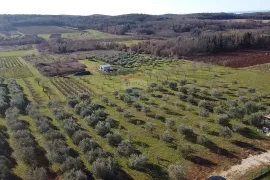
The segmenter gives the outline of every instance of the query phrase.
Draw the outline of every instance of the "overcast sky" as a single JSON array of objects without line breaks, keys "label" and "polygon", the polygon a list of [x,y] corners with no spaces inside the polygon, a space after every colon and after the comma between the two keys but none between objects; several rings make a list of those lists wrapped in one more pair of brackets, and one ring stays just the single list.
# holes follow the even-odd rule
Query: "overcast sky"
[{"label": "overcast sky", "polygon": [[127,0],[0,0],[0,14],[59,14],[82,15],[100,14],[111,15],[116,15],[134,13],[159,14],[164,14],[168,13],[179,14],[203,12],[228,12],[251,11],[270,10],[270,0],[131,0],[133,1]]}]

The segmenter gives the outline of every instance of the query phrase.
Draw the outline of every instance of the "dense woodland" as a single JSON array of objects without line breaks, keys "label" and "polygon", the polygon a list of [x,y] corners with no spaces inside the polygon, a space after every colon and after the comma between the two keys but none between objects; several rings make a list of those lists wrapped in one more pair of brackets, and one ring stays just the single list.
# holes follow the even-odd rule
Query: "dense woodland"
[{"label": "dense woodland", "polygon": [[[132,35],[133,39],[151,39],[153,40],[143,41],[128,48],[122,43],[112,39],[104,40],[74,40],[59,38],[51,39],[48,41],[44,41],[36,36],[25,36],[9,39],[4,39],[0,40],[0,45],[12,45],[41,44],[39,49],[45,51],[50,51],[54,53],[63,53],[79,51],[100,50],[107,50],[109,49],[150,54],[157,56],[173,57],[178,57],[192,55],[197,55],[227,51],[233,51],[241,49],[268,49],[270,44],[270,22],[261,20],[270,19],[270,13],[233,14],[223,13],[205,13],[201,14],[175,15],[159,15],[159,16],[140,14],[133,14],[117,16],[94,15],[88,16],[68,16],[64,15],[60,16],[46,15],[0,15],[0,31],[4,34],[16,29],[16,27],[27,26],[51,25],[77,28],[80,30],[89,29],[93,29],[113,34],[125,35]],[[127,40],[131,37],[127,36]]]}]

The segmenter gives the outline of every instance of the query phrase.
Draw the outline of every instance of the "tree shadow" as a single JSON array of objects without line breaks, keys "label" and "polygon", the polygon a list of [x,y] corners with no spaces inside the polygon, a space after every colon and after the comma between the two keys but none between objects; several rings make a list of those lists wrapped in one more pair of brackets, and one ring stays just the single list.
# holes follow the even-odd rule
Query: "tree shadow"
[{"label": "tree shadow", "polygon": [[112,177],[109,179],[107,180],[133,180],[133,178],[126,172],[121,168],[118,168],[114,173],[114,177]]},{"label": "tree shadow", "polygon": [[151,179],[169,179],[167,173],[168,172],[165,172],[161,166],[154,164],[148,164],[142,171],[148,174],[153,178]]},{"label": "tree shadow", "polygon": [[231,152],[225,149],[218,146],[213,142],[209,141],[211,142],[209,142],[205,145],[204,146],[210,150],[212,152],[219,155],[224,156],[228,158],[239,158],[236,156]]},{"label": "tree shadow", "polygon": [[210,135],[215,136],[219,136],[219,133],[215,131],[211,131],[207,133]]},{"label": "tree shadow", "polygon": [[194,155],[191,156],[186,159],[192,162],[201,166],[209,167],[216,166],[217,164],[211,161],[201,157]]},{"label": "tree shadow", "polygon": [[133,143],[139,146],[146,148],[150,147],[149,146],[148,144],[140,141],[134,141]]},{"label": "tree shadow", "polygon": [[232,141],[232,143],[233,144],[239,147],[251,150],[263,152],[267,152],[266,151],[262,149],[257,147],[254,145],[249,143],[236,140]]}]

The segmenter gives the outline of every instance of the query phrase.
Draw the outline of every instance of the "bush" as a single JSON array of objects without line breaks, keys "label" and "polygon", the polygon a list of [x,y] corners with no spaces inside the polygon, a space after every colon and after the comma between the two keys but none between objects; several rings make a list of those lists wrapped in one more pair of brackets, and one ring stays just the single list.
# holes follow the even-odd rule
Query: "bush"
[{"label": "bush", "polygon": [[225,109],[221,106],[220,105],[215,107],[214,108],[214,113],[218,114],[222,114],[225,113]]},{"label": "bush", "polygon": [[260,112],[256,113],[254,113],[250,115],[248,119],[249,123],[250,124],[254,126],[258,127],[263,124],[263,116],[264,114]]},{"label": "bush", "polygon": [[112,94],[114,95],[112,96],[118,96],[119,94],[119,92],[118,91],[114,91]]},{"label": "bush", "polygon": [[163,132],[160,136],[160,140],[167,143],[171,143],[173,139],[170,134],[169,131],[167,131]]},{"label": "bush", "polygon": [[108,122],[100,121],[99,121],[97,125],[95,127],[96,133],[101,136],[104,136],[110,132],[111,128],[110,124]]},{"label": "bush", "polygon": [[219,131],[219,136],[223,137],[224,138],[231,138],[233,133],[231,129],[228,127],[222,127]]},{"label": "bush", "polygon": [[187,171],[185,167],[181,165],[177,164],[173,165],[170,165],[168,168],[168,172],[170,179],[175,180],[182,180],[186,179],[187,173]]},{"label": "bush", "polygon": [[194,105],[197,103],[196,99],[191,95],[190,94],[187,98],[187,102],[188,102]]},{"label": "bush", "polygon": [[180,82],[180,86],[182,86],[186,85],[187,81],[186,79],[181,79]]},{"label": "bush", "polygon": [[173,90],[176,90],[177,88],[177,83],[175,82],[169,82],[168,87]]},{"label": "bush", "polygon": [[209,147],[211,146],[212,142],[212,141],[207,138],[207,137],[203,135],[199,135],[197,138],[197,143],[204,146]]},{"label": "bush", "polygon": [[216,121],[215,120],[216,123],[224,126],[229,124],[230,120],[230,117],[226,114],[220,114],[219,116],[218,114]]},{"label": "bush", "polygon": [[67,102],[69,106],[73,108],[78,104],[79,104],[79,99],[75,96],[68,96],[67,98]]},{"label": "bush", "polygon": [[123,141],[118,145],[117,150],[118,153],[123,156],[129,156],[135,152],[135,150],[131,143],[129,142],[131,141],[125,140]]},{"label": "bush", "polygon": [[207,109],[202,107],[202,108],[199,109],[199,115],[202,117],[209,117],[209,111]]},{"label": "bush", "polygon": [[208,131],[210,128],[210,126],[202,122],[200,122],[199,127],[202,131]]},{"label": "bush", "polygon": [[184,144],[180,146],[178,146],[177,150],[180,155],[186,159],[189,158],[194,151],[191,147],[190,145]]},{"label": "bush", "polygon": [[88,126],[95,127],[99,121],[99,117],[95,114],[91,114],[93,115],[87,116],[83,119],[88,123],[86,124],[90,125]]},{"label": "bush", "polygon": [[92,171],[95,177],[103,179],[113,179],[115,170],[117,169],[117,163],[113,158],[109,157],[107,158],[99,158],[93,163],[92,167]]},{"label": "bush", "polygon": [[164,101],[168,101],[170,98],[168,94],[163,94],[162,97],[163,102]]},{"label": "bush", "polygon": [[79,130],[75,132],[72,137],[73,142],[77,145],[84,139],[89,137],[88,133],[87,132],[82,130]]},{"label": "bush", "polygon": [[63,164],[61,166],[61,171],[64,172],[65,172],[73,170],[79,170],[83,169],[83,165],[80,159],[71,157],[67,157]]},{"label": "bush", "polygon": [[79,149],[84,153],[88,152],[88,151],[96,149],[98,147],[99,147],[98,143],[95,141],[89,138],[86,138],[82,140],[79,144]]},{"label": "bush", "polygon": [[196,86],[193,84],[189,86],[191,87],[188,88],[188,94],[193,95],[196,93]]},{"label": "bush", "polygon": [[84,173],[80,170],[75,170],[73,169],[63,174],[63,180],[86,180],[88,179],[86,174]]},{"label": "bush", "polygon": [[115,134],[110,133],[106,135],[107,140],[110,145],[115,146],[117,146],[120,142],[121,144],[122,139],[120,134],[118,133],[113,133]]},{"label": "bush", "polygon": [[132,154],[130,158],[129,159],[129,164],[128,164],[130,168],[135,169],[143,169],[148,163],[148,159],[146,155],[144,154],[139,155],[135,154]]},{"label": "bush", "polygon": [[245,109],[244,109],[241,107],[230,107],[229,109],[229,113],[232,118],[234,118],[243,119],[245,115]]},{"label": "bush", "polygon": [[104,150],[100,148],[96,148],[96,149],[88,151],[87,154],[87,159],[90,164],[91,164],[98,158],[105,158],[107,157],[107,153],[103,151]]},{"label": "bush", "polygon": [[80,127],[76,122],[74,119],[67,119],[65,120],[61,123],[63,128],[69,136],[71,136],[77,131],[81,128]]},{"label": "bush", "polygon": [[201,88],[200,91],[203,96],[208,96],[209,94],[209,92],[207,88]]},{"label": "bush", "polygon": [[147,131],[151,133],[154,133],[152,132],[156,130],[155,124],[151,123],[152,122],[147,122],[144,126]]},{"label": "bush", "polygon": [[246,103],[249,101],[249,98],[245,96],[240,96],[238,99],[239,102]]},{"label": "bush", "polygon": [[216,90],[215,88],[211,90],[211,95],[216,98],[221,98],[222,96],[222,92],[220,92],[217,88]]},{"label": "bush", "polygon": [[106,104],[109,102],[108,98],[104,96],[104,97],[101,98],[101,101]]},{"label": "bush", "polygon": [[244,107],[246,111],[247,114],[255,113],[258,112],[259,108],[257,104],[256,103],[252,101],[248,101],[245,105]]},{"label": "bush", "polygon": [[173,128],[175,126],[176,122],[175,118],[171,117],[173,118],[166,118],[166,126],[170,128]]},{"label": "bush", "polygon": [[245,126],[240,124],[241,125],[233,124],[232,127],[233,131],[241,134],[242,133],[245,131],[246,127]]},{"label": "bush", "polygon": [[190,138],[195,136],[195,134],[192,128],[188,126],[186,126],[182,124],[180,126],[179,124],[178,131],[178,132],[185,136],[185,137]]},{"label": "bush", "polygon": [[249,87],[248,90],[249,93],[255,93],[256,91],[256,89],[251,87]]},{"label": "bush", "polygon": [[47,180],[48,178],[48,174],[46,169],[41,167],[42,168],[31,167],[33,168],[31,168],[26,172],[25,179],[28,180]]}]

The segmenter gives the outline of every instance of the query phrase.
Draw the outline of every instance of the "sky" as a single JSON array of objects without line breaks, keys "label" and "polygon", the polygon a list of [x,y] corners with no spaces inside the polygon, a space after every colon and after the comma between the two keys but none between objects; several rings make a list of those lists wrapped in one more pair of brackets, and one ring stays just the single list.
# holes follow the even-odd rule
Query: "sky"
[{"label": "sky", "polygon": [[81,15],[101,14],[108,15],[115,15],[135,13],[154,14],[154,15],[163,14],[182,14],[204,12],[232,12],[253,11],[270,10],[270,0],[131,0],[133,1],[127,0],[0,0],[0,14],[53,14],[58,15],[58,14]]}]

